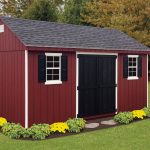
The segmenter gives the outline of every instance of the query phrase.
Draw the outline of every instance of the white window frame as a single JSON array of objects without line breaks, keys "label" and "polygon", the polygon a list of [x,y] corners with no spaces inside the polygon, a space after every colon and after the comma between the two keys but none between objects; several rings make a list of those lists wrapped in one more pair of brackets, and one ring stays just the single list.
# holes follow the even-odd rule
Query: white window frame
[{"label": "white window frame", "polygon": [[[139,55],[128,55],[128,58],[132,58],[136,58],[136,76],[129,76],[129,68],[133,68],[130,66],[129,65],[128,63],[128,78],[126,79],[131,80],[135,80],[139,79],[138,74],[138,59]],[[128,60],[129,63],[129,59]],[[135,68],[135,67],[134,66],[134,68]]]},{"label": "white window frame", "polygon": [[[62,53],[45,53],[46,57],[46,80],[45,85],[54,84],[62,84],[61,77],[61,59]],[[47,65],[47,56],[55,56],[53,57],[58,56],[60,57],[59,62],[59,67],[57,68],[58,67],[53,67],[59,69],[59,80],[53,80],[49,81],[51,80],[47,80],[47,68],[48,70]]]}]

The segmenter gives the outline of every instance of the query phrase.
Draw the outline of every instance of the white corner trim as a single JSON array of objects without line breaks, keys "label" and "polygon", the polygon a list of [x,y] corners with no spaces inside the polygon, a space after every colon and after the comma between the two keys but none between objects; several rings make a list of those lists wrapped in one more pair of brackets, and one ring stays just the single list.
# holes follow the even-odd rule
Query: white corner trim
[{"label": "white corner trim", "polygon": [[147,108],[149,105],[148,100],[149,102],[148,96],[149,92],[148,94],[148,58],[149,58],[147,54]]},{"label": "white corner trim", "polygon": [[79,58],[77,56],[77,52],[76,55],[76,118],[79,116],[77,116],[79,112],[77,111],[79,111],[78,106],[79,108],[78,103],[79,103],[78,100],[78,96],[79,92],[78,94],[78,88],[77,90],[79,83],[79,69],[78,71],[79,67]]},{"label": "white corner trim", "polygon": [[25,50],[25,128],[28,128],[28,52],[29,51]]},{"label": "white corner trim", "polygon": [[115,93],[116,91],[115,95],[116,93],[115,104],[116,111],[115,114],[119,113],[118,112],[118,56],[116,59],[116,86]]}]

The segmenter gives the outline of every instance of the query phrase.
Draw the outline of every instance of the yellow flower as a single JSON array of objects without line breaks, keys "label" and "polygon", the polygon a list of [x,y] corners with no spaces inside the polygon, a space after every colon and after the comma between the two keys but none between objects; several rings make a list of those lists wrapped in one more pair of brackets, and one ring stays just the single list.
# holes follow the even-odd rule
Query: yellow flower
[{"label": "yellow flower", "polygon": [[53,132],[66,133],[67,130],[69,130],[69,128],[67,124],[63,122],[56,122],[58,123],[54,123],[50,125],[50,131]]},{"label": "yellow flower", "polygon": [[136,118],[143,119],[146,115],[144,111],[145,110],[134,110],[133,112],[132,110],[133,117]]},{"label": "yellow flower", "polygon": [[0,127],[1,127],[8,122],[7,121],[5,118],[1,117],[0,118]]}]

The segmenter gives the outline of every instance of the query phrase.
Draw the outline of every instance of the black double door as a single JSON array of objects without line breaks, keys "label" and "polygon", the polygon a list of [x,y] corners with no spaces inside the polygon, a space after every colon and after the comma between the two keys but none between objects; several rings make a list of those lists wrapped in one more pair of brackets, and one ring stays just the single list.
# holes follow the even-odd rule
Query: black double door
[{"label": "black double door", "polygon": [[108,55],[78,55],[79,61],[79,71],[78,100],[78,116],[81,117],[87,117],[99,115],[103,114],[114,113],[115,111],[115,100],[116,94],[115,96],[116,84],[116,80],[115,82],[116,76],[116,66],[115,64],[116,56]]}]

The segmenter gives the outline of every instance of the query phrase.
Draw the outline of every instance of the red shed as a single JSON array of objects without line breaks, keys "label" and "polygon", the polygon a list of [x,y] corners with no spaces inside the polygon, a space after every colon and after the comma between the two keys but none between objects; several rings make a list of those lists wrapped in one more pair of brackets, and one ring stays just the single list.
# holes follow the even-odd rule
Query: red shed
[{"label": "red shed", "polygon": [[18,122],[26,127],[30,126],[34,123],[50,123],[58,121],[64,121],[70,117],[75,117],[94,118],[112,115],[120,111],[130,111],[136,109],[140,109],[148,105],[148,56],[150,49],[138,42],[124,33],[113,29],[74,25],[22,19],[18,19],[6,17],[0,17],[0,116],[6,117],[10,122]]}]

